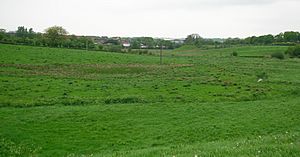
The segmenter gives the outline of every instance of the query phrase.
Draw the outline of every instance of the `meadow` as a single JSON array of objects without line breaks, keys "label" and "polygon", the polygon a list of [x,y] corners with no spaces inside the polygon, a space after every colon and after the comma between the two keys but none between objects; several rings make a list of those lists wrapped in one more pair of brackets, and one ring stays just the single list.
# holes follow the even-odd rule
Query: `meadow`
[{"label": "meadow", "polygon": [[[281,60],[268,57],[275,52],[283,52],[289,47],[279,46],[248,46],[203,50],[193,47],[185,47],[170,51],[163,51],[163,64],[160,65],[159,54],[149,55],[127,54],[79,50],[8,45],[0,44],[0,156],[84,156],[117,157],[121,156],[136,157],[168,156],[172,157],[219,156],[272,156],[276,157],[287,156],[300,157],[300,59],[294,58],[288,58]],[[231,55],[235,50],[239,56]]]}]

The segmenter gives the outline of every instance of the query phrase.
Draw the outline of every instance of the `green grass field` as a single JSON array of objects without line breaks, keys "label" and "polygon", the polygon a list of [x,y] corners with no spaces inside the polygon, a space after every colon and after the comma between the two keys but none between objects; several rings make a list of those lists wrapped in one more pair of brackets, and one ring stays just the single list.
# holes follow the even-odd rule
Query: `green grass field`
[{"label": "green grass field", "polygon": [[[174,156],[178,157],[243,156],[247,157],[262,156],[283,157],[281,156],[296,157],[300,156],[300,60],[287,58],[283,60],[269,58],[270,53],[286,51],[287,47],[265,46],[232,47],[232,48],[203,50],[192,47],[186,47],[172,51],[164,51],[163,65],[159,64],[159,55],[141,55],[62,49],[9,45],[0,45],[0,156],[60,156],[139,157]],[[238,57],[230,56],[233,51],[238,52]],[[263,82],[258,82],[259,76],[263,76]]]}]

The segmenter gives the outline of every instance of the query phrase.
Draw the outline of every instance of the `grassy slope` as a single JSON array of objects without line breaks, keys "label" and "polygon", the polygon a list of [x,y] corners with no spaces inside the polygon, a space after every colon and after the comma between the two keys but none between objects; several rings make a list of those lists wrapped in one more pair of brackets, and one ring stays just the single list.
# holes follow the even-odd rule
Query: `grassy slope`
[{"label": "grassy slope", "polygon": [[275,52],[283,52],[288,48],[284,46],[250,46],[234,47],[228,48],[216,49],[202,50],[198,48],[194,48],[193,46],[184,46],[184,47],[177,49],[174,52],[179,55],[183,55],[189,56],[187,55],[194,56],[201,56],[210,54],[214,53],[213,54],[221,56],[227,56],[231,54],[231,53],[235,51],[237,52],[239,56],[262,56],[269,55]]},{"label": "grassy slope", "polygon": [[[180,56],[188,52],[176,52],[175,56],[165,58],[166,65],[160,66],[155,65],[160,61],[158,57],[58,49],[40,48],[5,45],[0,45],[1,60],[0,77],[0,118],[0,153],[5,155],[12,154],[24,156],[31,154],[46,156],[80,155],[113,156],[186,156],[200,155],[205,156],[254,156],[258,155],[267,156],[299,156],[300,152],[299,133],[300,129],[299,110],[299,60],[294,59],[280,60],[265,58],[228,57],[234,49],[240,49],[241,54],[249,55],[260,52],[264,54],[285,49],[284,47],[255,47],[212,50],[201,52],[195,50],[192,54],[204,54],[206,55]],[[265,81],[258,84],[256,75],[264,70],[270,77]],[[219,55],[222,50],[222,56]]]},{"label": "grassy slope", "polygon": [[[1,56],[0,63],[5,64],[125,64],[129,63],[144,64],[159,63],[159,60],[157,60],[157,57],[145,57],[137,55],[125,54],[118,53],[100,52],[79,50],[69,49],[47,48],[39,47],[21,46],[9,45],[5,45],[1,44]],[[168,59],[167,62],[171,62]]]}]

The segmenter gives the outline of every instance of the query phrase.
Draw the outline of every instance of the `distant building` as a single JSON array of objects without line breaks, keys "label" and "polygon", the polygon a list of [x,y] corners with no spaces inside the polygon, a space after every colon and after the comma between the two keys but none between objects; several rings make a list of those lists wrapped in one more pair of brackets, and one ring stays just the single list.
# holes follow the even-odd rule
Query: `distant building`
[{"label": "distant building", "polygon": [[128,42],[123,42],[122,45],[124,48],[128,48],[132,45]]}]

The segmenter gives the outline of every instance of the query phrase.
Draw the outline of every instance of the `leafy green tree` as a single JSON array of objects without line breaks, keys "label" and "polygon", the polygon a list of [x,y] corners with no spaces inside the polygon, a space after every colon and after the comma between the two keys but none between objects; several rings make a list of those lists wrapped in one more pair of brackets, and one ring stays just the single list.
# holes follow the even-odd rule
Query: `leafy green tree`
[{"label": "leafy green tree", "polygon": [[238,38],[229,38],[225,40],[224,43],[224,44],[229,45],[237,45],[242,44],[242,40]]},{"label": "leafy green tree", "polygon": [[131,43],[131,47],[134,49],[139,49],[140,47],[140,42],[137,40],[133,40]]},{"label": "leafy green tree", "polygon": [[1,41],[5,38],[6,34],[6,30],[5,29],[1,29],[0,27],[0,41]]},{"label": "leafy green tree", "polygon": [[33,31],[33,28],[30,28],[28,32],[28,37],[32,39],[32,37],[33,39],[36,33]]},{"label": "leafy green tree", "polygon": [[52,26],[54,27],[50,27],[45,30],[45,35],[47,39],[47,42],[48,46],[55,47],[62,47],[63,45],[64,40],[66,40],[66,36],[68,33],[63,27],[59,26]]},{"label": "leafy green tree", "polygon": [[217,43],[210,39],[205,39],[200,36],[201,35],[195,34],[191,34],[190,36],[189,34],[185,40],[184,44],[190,45],[194,45],[198,47],[205,47],[207,45],[214,45]]},{"label": "leafy green tree", "polygon": [[282,33],[279,34],[275,36],[275,41],[278,42],[284,42],[284,34]]},{"label": "leafy green tree", "polygon": [[18,37],[26,37],[28,33],[27,28],[24,27],[24,26],[20,26],[17,28],[16,35]]},{"label": "leafy green tree", "polygon": [[274,36],[270,34],[268,35],[266,35],[262,36],[262,43],[266,45],[271,44],[274,42]]},{"label": "leafy green tree", "polygon": [[192,35],[188,35],[187,38],[186,38],[184,43],[187,44],[192,45],[196,45],[194,44],[199,43],[199,41],[198,40],[203,38],[198,34],[190,34]]},{"label": "leafy green tree", "polygon": [[284,41],[287,42],[299,42],[299,36],[300,36],[299,32],[295,32],[291,31],[289,32],[285,32],[283,35]]}]

